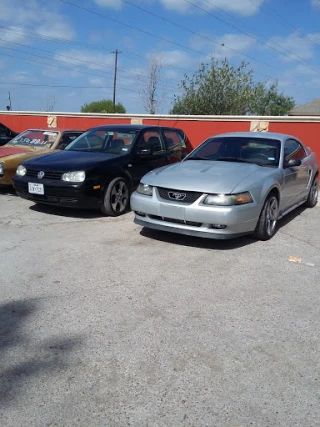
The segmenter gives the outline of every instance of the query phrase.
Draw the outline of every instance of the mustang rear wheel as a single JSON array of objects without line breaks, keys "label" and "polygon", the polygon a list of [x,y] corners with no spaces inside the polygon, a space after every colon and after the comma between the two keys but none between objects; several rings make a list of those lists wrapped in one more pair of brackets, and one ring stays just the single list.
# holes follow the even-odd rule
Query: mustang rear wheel
[{"label": "mustang rear wheel", "polygon": [[102,204],[100,209],[105,215],[112,216],[118,216],[124,213],[128,209],[129,203],[129,190],[128,185],[124,178],[119,177],[112,180],[107,187],[104,193]]},{"label": "mustang rear wheel", "polygon": [[262,210],[260,216],[254,235],[257,239],[265,241],[270,239],[275,234],[279,213],[279,205],[278,200],[275,195],[271,194],[267,198],[264,205]]},{"label": "mustang rear wheel", "polygon": [[318,187],[319,185],[318,176],[316,176],[313,181],[309,192],[308,197],[304,205],[307,207],[315,207],[318,201]]}]

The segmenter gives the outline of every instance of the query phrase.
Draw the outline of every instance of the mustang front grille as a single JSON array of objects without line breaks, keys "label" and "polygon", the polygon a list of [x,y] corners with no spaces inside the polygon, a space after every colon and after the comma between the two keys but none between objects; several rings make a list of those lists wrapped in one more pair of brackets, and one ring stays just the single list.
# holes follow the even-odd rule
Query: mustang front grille
[{"label": "mustang front grille", "polygon": [[178,224],[191,226],[196,227],[201,227],[202,225],[202,223],[190,221],[186,221],[178,219],[163,217],[149,214],[148,216],[152,219],[154,219],[160,221],[168,222]]},{"label": "mustang front grille", "polygon": [[165,200],[168,200],[176,202],[189,204],[193,203],[202,196],[203,193],[200,192],[186,191],[157,187],[160,197]]}]

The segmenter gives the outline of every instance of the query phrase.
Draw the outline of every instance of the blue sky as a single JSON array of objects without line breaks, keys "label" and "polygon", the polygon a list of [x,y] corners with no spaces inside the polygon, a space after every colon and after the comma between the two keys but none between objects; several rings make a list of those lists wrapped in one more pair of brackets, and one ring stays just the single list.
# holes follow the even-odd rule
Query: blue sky
[{"label": "blue sky", "polygon": [[173,96],[178,93],[178,86],[185,73],[191,74],[196,71],[200,63],[209,61],[211,57],[221,58],[227,57],[231,63],[238,64],[243,60],[249,62],[256,80],[279,81],[279,89],[288,95],[293,96],[298,104],[320,97],[320,0],[50,0],[0,0],[0,110],[5,110],[10,92],[13,110],[32,110],[43,111],[51,107],[56,111],[79,112],[82,104],[104,98],[112,100],[114,56],[111,51],[120,50],[117,81],[117,101],[122,103],[129,113],[144,113],[142,94],[145,84],[152,55],[162,62],[161,79],[158,88],[158,98],[161,102],[157,112],[165,114],[171,109]]}]

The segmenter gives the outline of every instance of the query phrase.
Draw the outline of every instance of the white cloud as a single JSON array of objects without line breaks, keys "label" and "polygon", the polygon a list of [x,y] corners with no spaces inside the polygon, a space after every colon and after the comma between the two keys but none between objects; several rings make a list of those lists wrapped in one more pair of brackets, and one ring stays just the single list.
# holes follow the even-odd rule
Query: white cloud
[{"label": "white cloud", "polygon": [[268,45],[273,47],[282,52],[281,59],[288,61],[303,60],[308,60],[313,59],[315,46],[312,42],[320,43],[320,33],[311,34],[306,37],[302,38],[298,33],[294,33],[286,37],[274,37],[269,40]]},{"label": "white cloud", "polygon": [[[218,58],[229,58],[240,55],[240,54],[253,48],[257,45],[257,41],[247,35],[233,34],[226,34],[221,37],[214,37],[209,34],[202,34],[209,39],[197,36],[190,38],[190,46],[194,49],[199,50],[203,50],[208,51],[208,55],[207,59],[210,59],[211,57]],[[207,39],[215,40],[215,43],[214,43]]]},{"label": "white cloud", "polygon": [[191,56],[185,52],[180,50],[173,50],[169,51],[161,51],[159,55],[161,59],[162,57],[162,63],[164,66],[181,67],[185,67],[189,66],[192,61],[193,63],[193,60]]},{"label": "white cloud", "polygon": [[121,10],[123,6],[123,4],[122,0],[94,0],[94,1],[98,6],[107,8],[111,8],[117,10]]},{"label": "white cloud", "polygon": [[192,3],[206,10],[216,10],[215,6],[225,11],[234,13],[245,16],[255,15],[259,10],[264,0],[256,0],[253,2],[249,0],[210,0],[211,5],[205,0],[187,0],[160,0],[164,7],[168,9],[174,10],[178,11],[182,13],[199,10],[199,9],[194,7]]},{"label": "white cloud", "polygon": [[0,22],[11,24],[14,22],[16,26],[20,26],[24,29],[29,29],[35,32],[39,32],[45,36],[56,37],[61,37],[62,33],[64,38],[73,39],[75,36],[75,32],[70,21],[62,14],[59,11],[51,1],[49,8],[47,3],[40,2],[39,0],[28,0],[28,3],[24,0],[17,0],[13,2],[12,0],[1,0],[1,9]]},{"label": "white cloud", "polygon": [[320,7],[320,1],[318,0],[311,0],[311,5],[314,7]]},{"label": "white cloud", "polygon": [[0,29],[0,46],[3,46],[12,43],[19,43],[28,44],[30,43],[22,33],[23,29],[21,27],[9,26],[11,27],[7,27],[7,29]]}]

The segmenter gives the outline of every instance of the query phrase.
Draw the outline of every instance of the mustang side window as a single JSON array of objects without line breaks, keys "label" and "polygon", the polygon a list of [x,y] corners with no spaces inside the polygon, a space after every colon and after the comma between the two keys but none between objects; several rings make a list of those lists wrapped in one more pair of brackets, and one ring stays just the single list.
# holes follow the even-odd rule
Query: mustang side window
[{"label": "mustang side window", "polygon": [[284,157],[285,161],[290,161],[288,160],[292,159],[298,160],[304,158],[306,155],[305,151],[301,144],[297,141],[293,139],[289,139],[285,142],[284,151]]}]

